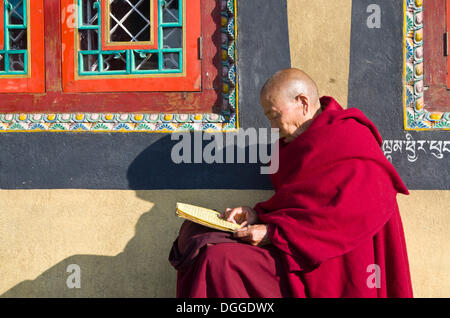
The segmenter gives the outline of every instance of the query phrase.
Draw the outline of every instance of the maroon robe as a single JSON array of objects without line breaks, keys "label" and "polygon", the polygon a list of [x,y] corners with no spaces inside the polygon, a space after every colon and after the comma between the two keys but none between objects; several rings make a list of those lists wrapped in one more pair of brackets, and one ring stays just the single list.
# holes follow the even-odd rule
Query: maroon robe
[{"label": "maroon robe", "polygon": [[267,201],[259,203],[254,207],[261,222],[268,225],[268,231],[272,244],[262,248],[238,242],[231,235],[208,230],[199,232],[192,228],[189,232],[181,229],[179,239],[175,242],[171,252],[170,262],[178,269],[177,297],[413,297],[404,235],[396,198],[397,193],[409,194],[407,190],[391,163],[385,158],[380,147],[382,140],[375,126],[359,110],[352,108],[345,111],[332,97],[321,97],[323,112],[315,118],[305,132],[288,144],[280,141],[279,170],[270,177],[276,193]]}]

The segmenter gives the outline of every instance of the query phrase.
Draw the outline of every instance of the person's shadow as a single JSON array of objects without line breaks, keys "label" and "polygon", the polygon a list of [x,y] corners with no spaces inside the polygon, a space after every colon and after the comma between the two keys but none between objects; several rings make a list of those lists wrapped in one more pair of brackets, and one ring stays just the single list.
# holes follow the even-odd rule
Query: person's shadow
[{"label": "person's shadow", "polygon": [[[172,202],[164,202],[148,199],[156,204],[151,210],[141,215],[136,225],[135,235],[127,244],[123,251],[115,256],[87,255],[74,255],[65,259],[44,272],[35,279],[24,281],[15,286],[2,295],[2,297],[173,297],[175,293],[176,277],[167,260],[168,252],[173,241],[175,227],[166,224],[173,225],[174,222],[167,222],[166,213],[174,208],[168,209]],[[77,264],[80,269],[80,288],[68,288],[66,282],[71,273],[66,271],[70,264]],[[147,195],[143,193],[137,196],[144,197]]]},{"label": "person's shadow", "polygon": [[[238,180],[245,184],[243,177],[252,178],[259,182],[260,190],[262,184],[270,185],[268,177],[259,175],[259,164],[174,164],[171,159],[171,149],[177,141],[172,141],[170,136],[163,136],[137,156],[129,166],[127,173],[129,188],[135,190],[138,198],[153,203],[151,210],[141,215],[135,227],[135,235],[126,245],[122,252],[114,256],[90,255],[72,255],[45,271],[35,279],[21,282],[4,293],[0,297],[174,297],[176,288],[176,271],[170,265],[168,258],[172,244],[178,233],[182,220],[175,216],[176,201],[219,209],[241,205],[250,205],[267,198],[266,192],[256,194],[251,191],[227,190],[224,196],[222,189],[236,189],[240,187]],[[66,270],[71,263],[80,266],[81,288],[68,288],[66,282],[71,273]],[[157,190],[162,188],[176,190]],[[208,177],[210,184],[206,184]]]}]

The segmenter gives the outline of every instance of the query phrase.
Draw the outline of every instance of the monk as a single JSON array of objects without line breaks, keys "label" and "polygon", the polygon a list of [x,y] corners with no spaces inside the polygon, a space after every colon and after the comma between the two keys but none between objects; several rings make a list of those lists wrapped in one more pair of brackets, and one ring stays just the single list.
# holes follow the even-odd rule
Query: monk
[{"label": "monk", "polygon": [[270,176],[275,192],[270,199],[253,207],[227,208],[221,217],[243,226],[232,234],[208,229],[187,221],[181,227],[179,236],[173,245],[169,259],[178,272],[177,297],[296,297],[301,298],[324,297],[413,297],[404,233],[396,199],[397,193],[408,194],[408,191],[392,165],[384,156],[381,148],[382,138],[374,125],[359,109],[351,108],[345,110],[331,97],[319,97],[317,86],[305,72],[297,69],[286,69],[275,73],[263,86],[260,97],[262,107],[273,128],[279,128],[279,170]]}]

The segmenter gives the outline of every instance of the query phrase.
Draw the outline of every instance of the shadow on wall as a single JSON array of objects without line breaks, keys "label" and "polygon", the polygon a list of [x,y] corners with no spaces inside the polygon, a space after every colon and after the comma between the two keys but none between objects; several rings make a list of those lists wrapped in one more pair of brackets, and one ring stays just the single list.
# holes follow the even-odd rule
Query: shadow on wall
[{"label": "shadow on wall", "polygon": [[[87,255],[74,255],[65,259],[44,272],[35,279],[22,282],[12,288],[2,295],[2,297],[173,297],[175,293],[175,276],[167,260],[171,242],[168,238],[173,236],[166,233],[167,227],[161,226],[167,207],[173,202],[160,202],[150,197],[146,199],[155,203],[154,208],[141,216],[136,224],[135,235],[127,244],[123,252],[115,256]],[[68,289],[66,282],[69,275],[66,268],[71,264],[77,264],[81,271],[81,288]],[[141,193],[140,197],[146,196]]]},{"label": "shadow on wall", "polygon": [[[177,201],[223,209],[240,205],[251,205],[259,200],[266,199],[267,192],[263,191],[262,195],[253,191],[229,190],[225,196],[222,190],[210,190],[220,188],[222,181],[217,177],[225,171],[234,174],[234,183],[238,189],[239,180],[244,183],[242,177],[250,168],[253,176],[259,169],[257,164],[221,164],[215,165],[197,164],[184,164],[176,165],[170,161],[170,151],[160,151],[175,142],[168,136],[164,136],[138,155],[129,166],[127,174],[130,189],[135,189],[137,198],[153,203],[153,208],[140,216],[135,228],[135,235],[126,245],[122,253],[115,256],[89,255],[72,255],[50,268],[33,280],[23,281],[4,293],[0,297],[174,297],[176,288],[176,272],[168,261],[169,252],[182,221],[174,216],[174,208]],[[154,175],[161,176],[161,166],[151,164],[155,161],[161,163],[162,159],[167,161],[165,169],[170,176],[172,170],[187,173],[203,170],[201,174],[213,176],[210,180],[198,180],[194,183],[198,185],[202,182],[204,190],[144,190],[147,183],[154,179]],[[66,270],[71,263],[79,265],[81,272],[81,288],[68,289],[66,282],[71,273]],[[183,177],[179,176],[179,182],[183,184]],[[216,186],[212,186],[211,182],[217,182]]]}]

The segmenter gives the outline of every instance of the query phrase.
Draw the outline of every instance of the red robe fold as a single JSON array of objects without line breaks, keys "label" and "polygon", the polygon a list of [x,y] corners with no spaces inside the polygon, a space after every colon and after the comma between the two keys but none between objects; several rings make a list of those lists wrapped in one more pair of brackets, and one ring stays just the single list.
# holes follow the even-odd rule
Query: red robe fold
[{"label": "red robe fold", "polygon": [[[384,156],[380,146],[382,141],[376,128],[358,109],[343,110],[333,98],[324,96],[321,100],[323,112],[314,119],[306,131],[289,144],[280,141],[279,170],[270,177],[276,192],[270,199],[255,206],[261,223],[267,224],[272,245],[266,248],[253,247],[242,243],[220,244],[206,247],[190,270],[179,273],[178,295],[197,297],[364,297],[413,297],[404,235],[396,198],[397,193],[409,193],[392,165]],[[251,292],[258,288],[258,282],[263,285],[272,284],[274,292],[265,294],[260,290],[256,293]],[[221,272],[221,265],[213,270],[212,265],[219,256],[211,251],[220,251],[220,263],[226,264]],[[227,283],[239,288],[227,288]],[[287,293],[283,282],[287,282]],[[244,252],[252,257],[243,256]]]}]

